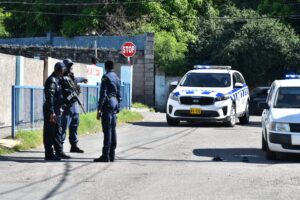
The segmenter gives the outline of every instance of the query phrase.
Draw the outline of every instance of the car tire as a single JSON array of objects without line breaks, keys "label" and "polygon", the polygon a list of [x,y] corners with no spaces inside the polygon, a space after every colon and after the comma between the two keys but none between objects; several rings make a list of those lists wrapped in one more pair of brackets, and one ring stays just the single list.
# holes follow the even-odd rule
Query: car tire
[{"label": "car tire", "polygon": [[267,143],[263,135],[263,132],[262,134],[262,150],[265,151],[266,151],[267,147]]},{"label": "car tire", "polygon": [[249,105],[249,103],[247,103],[245,112],[243,116],[239,118],[240,124],[248,124],[250,120]]},{"label": "car tire", "polygon": [[168,115],[166,115],[167,123],[169,126],[178,126],[180,122],[180,121],[173,118]]},{"label": "car tire", "polygon": [[268,144],[266,141],[266,159],[269,160],[276,160],[276,156],[277,158],[276,153],[276,152],[270,150],[268,146]]},{"label": "car tire", "polygon": [[234,127],[236,123],[236,117],[237,119],[236,114],[236,109],[234,104],[233,103],[230,113],[230,120],[226,122],[225,121],[225,126],[228,127]]}]

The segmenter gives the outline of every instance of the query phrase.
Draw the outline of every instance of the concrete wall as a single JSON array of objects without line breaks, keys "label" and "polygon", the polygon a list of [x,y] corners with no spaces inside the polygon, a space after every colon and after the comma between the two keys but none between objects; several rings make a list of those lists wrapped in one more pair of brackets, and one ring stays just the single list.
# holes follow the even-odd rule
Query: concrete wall
[{"label": "concrete wall", "polygon": [[25,58],[24,59],[24,85],[27,86],[43,86],[44,80],[43,81],[44,65],[44,61],[35,59]]},{"label": "concrete wall", "polygon": [[155,103],[155,107],[157,111],[161,112],[165,112],[168,98],[171,91],[170,90],[170,83],[174,81],[178,81],[182,78],[181,77],[175,76],[166,76],[163,72],[159,71],[160,72],[156,72],[155,91],[156,89],[155,96],[156,94]]},{"label": "concrete wall", "polygon": [[0,127],[4,127],[12,125],[11,124],[11,110],[12,94],[11,96],[12,87],[15,83],[16,75],[16,57],[10,55],[0,54],[0,78],[1,76],[0,82],[1,86],[0,87],[0,92],[1,96],[0,101]]}]

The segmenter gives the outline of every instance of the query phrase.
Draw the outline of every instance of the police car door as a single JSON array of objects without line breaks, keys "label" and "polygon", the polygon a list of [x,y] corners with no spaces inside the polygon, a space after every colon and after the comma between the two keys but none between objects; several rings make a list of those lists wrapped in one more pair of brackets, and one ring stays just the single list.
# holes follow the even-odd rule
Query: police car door
[{"label": "police car door", "polygon": [[241,74],[237,72],[236,71],[233,75],[234,80],[234,84],[237,83],[239,83],[243,85],[243,87],[241,88],[235,88],[235,90],[236,90],[234,95],[236,100],[236,108],[237,114],[241,114],[244,113],[246,107],[247,101],[247,88],[245,86],[245,81]]}]

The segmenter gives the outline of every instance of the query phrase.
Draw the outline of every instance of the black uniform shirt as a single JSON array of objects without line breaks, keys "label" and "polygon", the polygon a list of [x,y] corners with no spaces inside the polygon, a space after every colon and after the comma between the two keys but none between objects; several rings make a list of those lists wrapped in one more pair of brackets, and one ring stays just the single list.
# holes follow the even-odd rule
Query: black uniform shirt
[{"label": "black uniform shirt", "polygon": [[44,91],[45,97],[45,109],[52,114],[58,114],[63,104],[63,97],[61,89],[61,80],[60,78],[55,76],[53,72],[52,75],[48,77],[48,78],[45,83]]},{"label": "black uniform shirt", "polygon": [[98,107],[98,110],[102,110],[103,107],[105,103],[108,99],[115,96],[120,104],[121,98],[120,90],[121,84],[120,80],[119,78],[114,71],[110,71],[103,75],[101,83],[100,95]]}]

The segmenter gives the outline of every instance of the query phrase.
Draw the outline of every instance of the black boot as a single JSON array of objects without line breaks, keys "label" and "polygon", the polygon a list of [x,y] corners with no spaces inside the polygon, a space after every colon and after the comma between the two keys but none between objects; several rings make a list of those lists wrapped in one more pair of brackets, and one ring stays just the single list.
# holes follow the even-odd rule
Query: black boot
[{"label": "black boot", "polygon": [[62,159],[69,159],[72,157],[67,155],[63,152],[60,153],[55,155],[58,157]]},{"label": "black boot", "polygon": [[61,158],[57,156],[52,154],[53,155],[46,155],[45,158],[46,161],[60,161],[61,159]]},{"label": "black boot", "polygon": [[78,144],[75,144],[71,145],[71,147],[70,152],[75,153],[83,153],[85,152],[76,145]]},{"label": "black boot", "polygon": [[112,152],[110,152],[110,157],[109,157],[111,162],[114,162],[115,158],[115,152],[110,151]]},{"label": "black boot", "polygon": [[94,159],[94,162],[109,162],[109,158],[106,156],[102,156],[104,155],[100,156],[98,159]]}]

